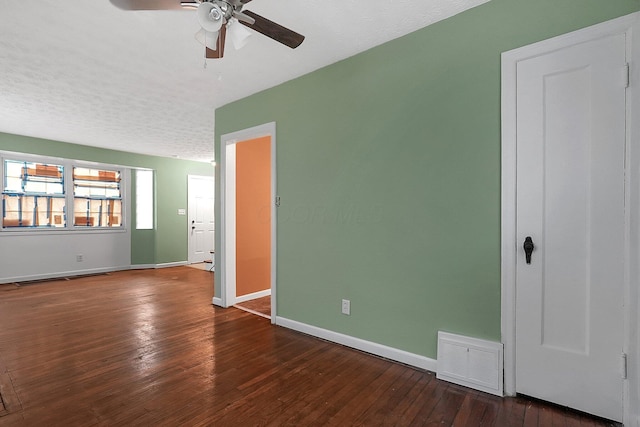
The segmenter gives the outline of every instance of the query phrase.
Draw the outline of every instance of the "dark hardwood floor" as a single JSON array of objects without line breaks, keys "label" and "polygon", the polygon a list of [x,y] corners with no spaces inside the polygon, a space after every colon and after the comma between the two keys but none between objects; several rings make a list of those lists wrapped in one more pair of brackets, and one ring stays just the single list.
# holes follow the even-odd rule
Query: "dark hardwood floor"
[{"label": "dark hardwood floor", "polygon": [[239,303],[235,303],[235,307],[266,318],[271,318],[271,295]]},{"label": "dark hardwood floor", "polygon": [[421,371],[275,326],[265,319],[234,308],[226,309],[212,307],[212,273],[179,266],[171,269],[132,271],[20,286],[0,284],[0,395],[0,426],[356,426],[436,426],[595,426],[608,424],[574,412],[521,397],[503,399],[437,380],[433,373]]}]

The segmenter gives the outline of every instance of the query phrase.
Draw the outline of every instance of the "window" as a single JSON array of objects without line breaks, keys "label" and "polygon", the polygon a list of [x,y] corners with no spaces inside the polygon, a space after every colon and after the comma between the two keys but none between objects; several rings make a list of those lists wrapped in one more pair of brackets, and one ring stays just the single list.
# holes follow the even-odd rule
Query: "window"
[{"label": "window", "polygon": [[22,227],[35,228],[66,227],[66,215],[64,177],[64,166],[59,165],[25,161],[12,160],[6,159],[4,163],[4,186],[2,196],[2,228]]},{"label": "window", "polygon": [[26,154],[0,153],[0,185],[2,201],[0,208],[0,231],[25,231],[34,232],[45,230],[124,230],[125,200],[126,191],[123,180],[128,178],[127,170],[114,166],[94,164],[88,165],[69,159],[50,158]]},{"label": "window", "polygon": [[73,169],[74,221],[73,225],[77,227],[122,227],[122,206],[121,175],[120,171],[74,167]]},{"label": "window", "polygon": [[149,229],[153,229],[153,170],[136,170],[136,229],[140,229],[144,230]]}]

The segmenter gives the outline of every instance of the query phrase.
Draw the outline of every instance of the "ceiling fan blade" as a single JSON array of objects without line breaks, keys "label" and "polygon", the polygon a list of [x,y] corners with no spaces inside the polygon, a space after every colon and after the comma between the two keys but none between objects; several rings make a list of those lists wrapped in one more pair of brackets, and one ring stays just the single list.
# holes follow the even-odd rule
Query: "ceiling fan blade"
[{"label": "ceiling fan blade", "polygon": [[251,25],[255,24],[255,20],[249,16],[244,14],[244,13],[236,11],[234,11],[231,15],[239,21],[243,21]]},{"label": "ceiling fan blade", "polygon": [[226,34],[226,27],[224,24],[219,31],[217,40],[216,45],[216,49],[214,50],[205,47],[205,57],[208,59],[218,59],[223,57],[224,53]]},{"label": "ceiling fan blade", "polygon": [[189,10],[198,5],[198,2],[194,0],[180,1],[182,0],[110,0],[111,3],[118,8],[124,10]]},{"label": "ceiling fan blade", "polygon": [[278,24],[250,11],[243,10],[242,13],[254,19],[256,23],[252,24],[243,21],[239,21],[240,23],[265,35],[291,48],[296,48],[302,43],[305,37],[304,36]]}]

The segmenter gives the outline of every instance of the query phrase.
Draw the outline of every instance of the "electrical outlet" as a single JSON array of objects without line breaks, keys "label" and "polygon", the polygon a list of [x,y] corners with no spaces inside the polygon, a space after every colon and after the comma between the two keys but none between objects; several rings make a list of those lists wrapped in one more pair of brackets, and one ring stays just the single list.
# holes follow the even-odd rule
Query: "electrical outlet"
[{"label": "electrical outlet", "polygon": [[350,315],[350,300],[344,299],[342,299],[342,308],[341,310],[342,314],[349,315]]},{"label": "electrical outlet", "polygon": [[76,261],[79,262],[83,262],[83,256],[82,254],[78,254],[77,256],[76,254]]}]

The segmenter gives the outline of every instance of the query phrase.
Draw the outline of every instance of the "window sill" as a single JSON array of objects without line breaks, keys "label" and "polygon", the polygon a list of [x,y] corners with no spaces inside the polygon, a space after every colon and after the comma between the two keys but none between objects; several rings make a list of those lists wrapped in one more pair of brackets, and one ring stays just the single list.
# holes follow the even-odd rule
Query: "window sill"
[{"label": "window sill", "polygon": [[98,234],[125,233],[128,231],[125,227],[115,229],[103,228],[94,228],[92,229],[75,227],[77,228],[34,228],[10,229],[4,228],[0,230],[0,236],[25,236],[29,235],[34,236],[67,234]]}]

